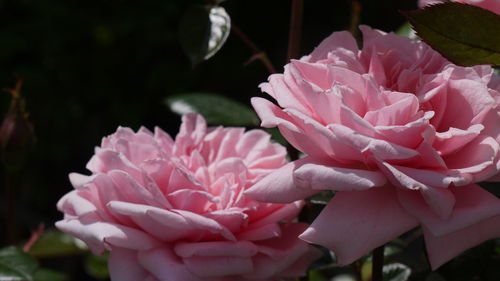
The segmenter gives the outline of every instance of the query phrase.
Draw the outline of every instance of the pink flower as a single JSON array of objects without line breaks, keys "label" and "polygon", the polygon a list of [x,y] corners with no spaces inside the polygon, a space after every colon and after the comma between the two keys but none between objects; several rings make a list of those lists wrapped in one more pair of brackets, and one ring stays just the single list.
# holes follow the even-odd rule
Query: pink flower
[{"label": "pink flower", "polygon": [[422,227],[432,268],[438,267],[464,250],[491,238],[500,236],[500,200],[474,183],[490,179],[499,171],[500,120],[498,106],[500,99],[500,80],[489,66],[460,67],[450,63],[424,43],[375,30],[363,25],[363,49],[359,49],[353,37],[347,32],[336,32],[326,39],[309,55],[286,65],[284,74],[271,75],[268,83],[261,84],[261,88],[275,99],[279,107],[264,98],[253,98],[252,102],[265,127],[278,127],[283,136],[295,147],[307,156],[284,166],[263,179],[245,193],[253,199],[271,202],[289,202],[312,195],[321,190],[337,190],[334,197],[300,238],[327,247],[335,252],[341,264],[348,264],[377,247],[418,226]]},{"label": "pink flower", "polygon": [[286,153],[282,145],[271,143],[268,134],[260,130],[245,131],[241,128],[218,128],[207,129],[205,121],[199,114],[184,115],[180,131],[175,140],[157,127],[153,133],[142,127],[137,133],[128,128],[119,128],[116,133],[104,139],[87,165],[92,175],[71,174],[70,179],[75,189],[63,197],[58,204],[58,209],[65,213],[64,219],[56,223],[58,228],[85,241],[96,255],[110,249],[109,267],[112,280],[121,281],[199,281],[274,280],[279,277],[296,276],[302,275],[311,261],[317,257],[317,252],[297,237],[308,226],[302,223],[291,223],[301,209],[303,202],[299,200],[289,204],[273,204],[256,202],[244,196],[243,192],[272,171],[284,165]]},{"label": "pink flower", "polygon": [[[500,1],[498,0],[451,0],[452,2],[456,2],[477,6],[495,13],[500,15]],[[441,3],[445,1],[443,0],[419,0],[419,6],[423,8],[424,7],[431,4]]]}]

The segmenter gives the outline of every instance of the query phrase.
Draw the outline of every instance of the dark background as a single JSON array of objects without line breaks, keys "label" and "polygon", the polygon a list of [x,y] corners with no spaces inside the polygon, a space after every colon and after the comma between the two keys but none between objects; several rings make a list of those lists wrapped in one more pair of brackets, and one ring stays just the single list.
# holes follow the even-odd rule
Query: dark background
[{"label": "dark background", "polygon": [[[71,172],[86,173],[85,165],[103,136],[113,133],[119,125],[134,128],[159,126],[175,136],[181,119],[169,111],[163,101],[169,95],[194,91],[208,91],[222,94],[247,104],[251,96],[260,95],[257,85],[267,79],[268,73],[258,61],[244,65],[253,53],[233,33],[219,52],[209,60],[193,68],[181,49],[178,34],[178,22],[188,7],[202,1],[170,0],[130,1],[120,0],[0,0],[0,88],[13,88],[17,76],[25,80],[22,90],[37,137],[37,144],[29,154],[16,185],[16,218],[19,242],[28,239],[32,230],[42,221],[49,229],[62,215],[56,209],[55,204],[60,197],[72,189],[66,176]],[[291,1],[251,0],[229,0],[221,4],[232,18],[232,23],[245,32],[270,58],[280,72],[286,61],[287,43]],[[308,54],[320,41],[332,32],[349,28],[351,9],[351,0],[318,1],[306,0],[304,4],[302,55]],[[416,0],[397,0],[371,1],[362,1],[361,23],[387,31],[396,30],[405,20],[397,11],[417,8]],[[3,92],[0,96],[0,114],[5,117],[11,96]],[[0,205],[5,210],[4,184],[1,184]],[[79,269],[72,269],[82,275],[71,280],[91,280]],[[1,215],[0,229],[4,227],[5,216]],[[0,230],[0,241],[5,241],[4,233]],[[3,169],[0,174],[4,179],[5,173]]]}]

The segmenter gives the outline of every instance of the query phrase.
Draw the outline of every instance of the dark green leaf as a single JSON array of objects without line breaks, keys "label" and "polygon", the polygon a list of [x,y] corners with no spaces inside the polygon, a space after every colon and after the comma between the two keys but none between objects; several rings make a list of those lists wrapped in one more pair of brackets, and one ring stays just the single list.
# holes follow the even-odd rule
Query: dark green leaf
[{"label": "dark green leaf", "polygon": [[35,257],[50,257],[63,256],[82,253],[86,251],[86,246],[80,241],[69,235],[64,233],[57,230],[50,230],[43,233],[42,235],[29,251],[29,253]]},{"label": "dark green leaf", "polygon": [[87,273],[95,278],[100,279],[106,279],[109,277],[109,273],[107,265],[109,256],[108,252],[107,254],[99,256],[94,255],[90,255],[86,258],[85,265],[85,266]]},{"label": "dark green leaf", "polygon": [[34,280],[33,275],[38,265],[37,261],[35,259],[18,248],[13,246],[9,246],[0,250],[0,280],[18,281],[30,281]]},{"label": "dark green leaf", "polygon": [[47,269],[41,269],[37,270],[34,275],[34,281],[64,281],[69,280],[68,276],[62,273],[55,271]]},{"label": "dark green leaf", "polygon": [[464,4],[462,3],[447,3],[431,5],[422,10],[404,12],[416,31],[418,36],[448,59],[458,65],[465,66],[484,64],[500,65],[500,16],[481,8]]},{"label": "dark green leaf", "polygon": [[251,108],[238,102],[217,94],[209,93],[188,93],[171,96],[166,99],[166,103],[172,111],[180,115],[195,112],[203,115],[209,124],[213,124],[229,126],[254,126],[258,124],[258,118]]},{"label": "dark green leaf", "polygon": [[217,6],[208,6],[194,5],[189,8],[182,18],[179,27],[179,34],[181,46],[186,54],[190,59],[193,65],[197,64],[212,57],[222,46],[225,42],[230,32],[230,18],[223,7]]}]

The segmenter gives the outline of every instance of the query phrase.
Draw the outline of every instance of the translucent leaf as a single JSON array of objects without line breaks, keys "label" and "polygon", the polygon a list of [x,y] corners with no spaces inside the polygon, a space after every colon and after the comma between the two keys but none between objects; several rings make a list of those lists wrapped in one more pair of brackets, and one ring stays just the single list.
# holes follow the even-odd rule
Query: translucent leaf
[{"label": "translucent leaf", "polygon": [[384,281],[407,281],[409,278],[411,274],[411,269],[407,266],[403,264],[399,263],[391,263],[393,264],[384,265],[383,270],[383,276]]},{"label": "translucent leaf", "polygon": [[482,64],[500,65],[500,16],[481,8],[464,4],[454,2],[440,4],[430,5],[425,8],[426,9],[407,12],[404,12],[416,31],[418,36],[448,59],[458,65],[467,66]]},{"label": "translucent leaf", "polygon": [[29,252],[32,256],[37,257],[42,257],[44,258],[49,257],[64,256],[74,254],[79,254],[85,252],[87,248],[84,243],[70,235],[64,233],[57,230],[50,230],[43,233],[42,235],[37,241],[31,248]]},{"label": "translucent leaf", "polygon": [[395,32],[398,35],[410,38],[411,39],[413,39],[417,38],[415,31],[412,28],[411,24],[407,21],[398,28]]},{"label": "translucent leaf", "polygon": [[10,246],[0,250],[0,280],[17,281],[33,281],[33,275],[38,266],[37,262],[34,258],[29,255],[25,253],[20,249],[14,246]]},{"label": "translucent leaf", "polygon": [[184,51],[191,61],[193,65],[197,64],[212,57],[222,47],[230,33],[231,21],[229,16],[223,7],[217,6],[210,6],[192,5],[187,11],[182,18],[179,27],[179,36],[181,45]]},{"label": "translucent leaf", "polygon": [[196,92],[197,93],[187,93],[171,96],[166,99],[166,103],[172,111],[180,115],[194,112],[203,115],[209,124],[231,126],[256,126],[258,123],[258,119],[256,115],[250,107],[238,102],[217,94]]}]

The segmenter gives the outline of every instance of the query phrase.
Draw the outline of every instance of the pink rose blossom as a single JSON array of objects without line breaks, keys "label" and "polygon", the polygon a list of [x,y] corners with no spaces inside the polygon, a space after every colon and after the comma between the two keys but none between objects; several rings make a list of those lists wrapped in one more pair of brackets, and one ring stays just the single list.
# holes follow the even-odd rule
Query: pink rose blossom
[{"label": "pink rose blossom", "polygon": [[311,261],[318,256],[318,252],[296,237],[308,226],[302,223],[291,223],[303,205],[302,201],[285,204],[260,203],[249,199],[243,195],[244,191],[274,170],[286,164],[286,151],[281,145],[272,143],[268,134],[260,130],[245,131],[241,128],[218,128],[207,129],[205,121],[200,115],[184,115],[180,131],[175,140],[157,127],[153,133],[142,127],[137,133],[128,128],[119,128],[116,133],[104,139],[87,165],[92,175],[71,174],[70,179],[75,189],[63,197],[58,204],[58,209],[65,213],[64,219],[56,223],[58,228],[85,241],[92,251],[98,255],[110,249],[109,267],[112,280],[121,281],[207,281],[274,280],[278,278],[302,275]]},{"label": "pink rose blossom", "polygon": [[[477,6],[495,13],[500,15],[500,0],[451,0],[451,2],[456,2]],[[432,4],[441,3],[445,1],[438,0],[419,0],[419,6],[422,8],[428,5]]]},{"label": "pink rose blossom", "polygon": [[322,190],[338,191],[322,212],[301,236],[304,240],[328,247],[335,252],[341,264],[351,263],[373,249],[418,226],[422,227],[432,268],[438,267],[464,250],[491,238],[500,236],[500,200],[474,183],[490,179],[499,171],[500,116],[498,111],[500,82],[490,66],[460,67],[449,62],[423,42],[409,39],[362,26],[363,36],[363,49],[359,49],[354,38],[347,32],[336,32],[326,39],[309,55],[286,65],[284,74],[271,75],[268,83],[261,84],[261,89],[271,95],[279,106],[263,98],[253,98],[252,103],[261,119],[264,127],[278,127],[283,136],[295,147],[307,156],[284,166],[263,179],[246,192],[253,199],[271,202],[289,202],[312,195]]}]

